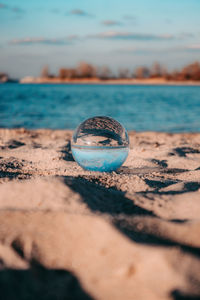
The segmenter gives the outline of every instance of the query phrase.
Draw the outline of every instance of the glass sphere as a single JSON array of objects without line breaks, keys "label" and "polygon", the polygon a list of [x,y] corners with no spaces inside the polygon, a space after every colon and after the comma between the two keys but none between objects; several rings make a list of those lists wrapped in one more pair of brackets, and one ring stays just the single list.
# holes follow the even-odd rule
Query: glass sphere
[{"label": "glass sphere", "polygon": [[111,172],[119,168],[123,164],[126,159],[128,155],[129,149],[129,140],[127,132],[123,126],[117,121],[112,118],[104,116],[99,116],[90,118],[81,123],[75,131],[72,138],[71,144],[72,154],[76,162],[83,168],[90,171]]}]

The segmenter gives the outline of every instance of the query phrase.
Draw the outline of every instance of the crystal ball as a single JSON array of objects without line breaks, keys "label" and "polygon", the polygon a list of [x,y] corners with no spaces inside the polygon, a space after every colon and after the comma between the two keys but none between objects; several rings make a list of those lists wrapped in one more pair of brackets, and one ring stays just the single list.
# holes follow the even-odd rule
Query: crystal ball
[{"label": "crystal ball", "polygon": [[88,119],[81,123],[77,128],[74,133],[72,138],[71,145],[72,154],[76,162],[83,168],[91,171],[110,172],[114,171],[120,167],[125,161],[128,155],[129,151],[129,140],[127,132],[123,126],[117,121],[112,118],[104,116],[97,116]]}]

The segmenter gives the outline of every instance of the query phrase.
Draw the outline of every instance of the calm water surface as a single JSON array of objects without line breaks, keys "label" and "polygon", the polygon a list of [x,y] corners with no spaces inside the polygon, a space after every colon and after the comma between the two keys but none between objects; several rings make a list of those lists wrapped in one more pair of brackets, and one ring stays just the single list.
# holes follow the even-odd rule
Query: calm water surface
[{"label": "calm water surface", "polygon": [[200,86],[155,86],[103,85],[31,85],[9,84],[0,84],[0,127],[16,128],[23,127],[30,129],[44,128],[61,129],[73,129],[82,121],[87,118],[97,115],[105,115],[110,116],[118,120],[129,130],[145,131],[150,130],[157,131],[180,132],[195,132],[200,131]]}]

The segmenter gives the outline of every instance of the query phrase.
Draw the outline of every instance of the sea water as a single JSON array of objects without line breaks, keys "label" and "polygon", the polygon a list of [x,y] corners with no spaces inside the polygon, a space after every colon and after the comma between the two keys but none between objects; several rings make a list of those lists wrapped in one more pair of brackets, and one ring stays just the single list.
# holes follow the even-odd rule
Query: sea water
[{"label": "sea water", "polygon": [[185,132],[200,132],[200,86],[177,86],[133,85],[111,85],[55,84],[0,84],[0,128],[18,128],[23,127],[29,129],[49,128],[50,129],[70,129],[74,130],[81,121],[95,115],[107,115],[116,119],[124,125],[127,130],[144,131]]}]

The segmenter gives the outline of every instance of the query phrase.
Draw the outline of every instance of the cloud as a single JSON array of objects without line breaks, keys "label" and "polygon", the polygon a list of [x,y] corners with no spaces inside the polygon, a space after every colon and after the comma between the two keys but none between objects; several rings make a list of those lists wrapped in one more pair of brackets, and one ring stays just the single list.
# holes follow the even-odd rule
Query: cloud
[{"label": "cloud", "polygon": [[174,22],[169,18],[167,18],[164,20],[166,24],[172,24]]},{"label": "cloud", "polygon": [[78,40],[79,38],[79,36],[75,34],[71,34],[73,35],[69,35],[68,38],[70,40]]},{"label": "cloud", "polygon": [[174,36],[169,34],[159,35],[150,34],[134,33],[129,32],[125,32],[107,31],[109,32],[97,33],[99,34],[88,35],[89,38],[105,39],[120,40],[139,40],[144,41],[161,40],[170,40],[174,38]]},{"label": "cloud", "polygon": [[136,47],[122,48],[115,51],[115,52],[123,54],[133,54],[137,55],[152,54],[161,54],[172,53],[189,51],[190,52],[196,51],[200,51],[200,44],[193,44],[195,45],[182,46],[163,48],[144,48]]},{"label": "cloud", "polygon": [[105,20],[101,22],[103,25],[107,26],[111,26],[122,25],[122,23],[118,21],[110,20]]},{"label": "cloud", "polygon": [[6,4],[0,3],[0,9],[7,9],[8,7]]},{"label": "cloud", "polygon": [[116,50],[117,53],[126,54],[130,54],[143,55],[145,54],[164,53],[169,51],[169,49],[165,48],[166,49],[150,48],[144,48],[134,47],[130,47],[128,48],[124,48]]},{"label": "cloud", "polygon": [[185,50],[188,51],[200,51],[200,44],[192,44],[194,45],[189,45],[185,47]]},{"label": "cloud", "polygon": [[181,33],[180,33],[178,37],[181,39],[191,38],[195,36],[194,35],[193,33],[183,32]]},{"label": "cloud", "polygon": [[3,3],[0,3],[0,10],[3,9],[13,12],[18,14],[19,12],[19,14],[24,13],[24,10],[22,8],[14,6],[9,6]]},{"label": "cloud", "polygon": [[70,15],[80,16],[84,16],[82,17],[86,16],[87,17],[92,16],[92,15],[81,9],[74,9],[70,11]]},{"label": "cloud", "polygon": [[130,20],[134,20],[137,18],[133,15],[127,14],[123,16],[123,19]]},{"label": "cloud", "polygon": [[58,14],[60,13],[60,10],[56,8],[54,8],[50,10],[51,13]]},{"label": "cloud", "polygon": [[24,13],[24,10],[22,8],[18,7],[12,7],[12,11],[16,13]]},{"label": "cloud", "polygon": [[37,44],[54,45],[63,45],[70,44],[69,40],[71,39],[69,38],[43,38],[39,37],[41,38],[31,38],[17,39],[13,39],[11,42],[10,40],[10,44],[15,45],[30,45]]},{"label": "cloud", "polygon": [[128,14],[127,14],[123,16],[123,20],[129,23],[136,25],[138,22],[138,18],[136,16]]}]

